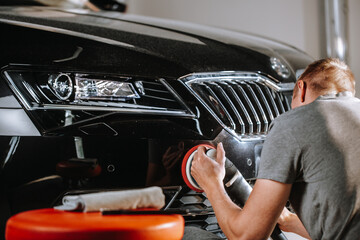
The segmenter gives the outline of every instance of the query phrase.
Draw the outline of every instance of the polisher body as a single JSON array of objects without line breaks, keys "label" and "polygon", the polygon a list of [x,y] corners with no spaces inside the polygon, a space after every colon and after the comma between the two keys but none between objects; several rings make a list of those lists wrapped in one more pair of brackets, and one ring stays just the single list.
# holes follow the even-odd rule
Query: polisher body
[{"label": "polisher body", "polygon": [[[252,190],[252,188],[244,178],[236,167],[230,160],[226,158],[225,163],[225,176],[223,182],[226,190],[231,199],[237,204],[242,207],[243,207],[249,196]],[[191,174],[191,167],[194,156],[197,151],[197,148],[201,145],[197,145],[188,151],[183,160],[182,167],[182,173],[185,183],[192,189],[198,192],[203,192],[203,191]],[[216,158],[216,151],[214,147],[210,145],[206,145],[202,144],[206,149],[206,155],[215,161]]]}]

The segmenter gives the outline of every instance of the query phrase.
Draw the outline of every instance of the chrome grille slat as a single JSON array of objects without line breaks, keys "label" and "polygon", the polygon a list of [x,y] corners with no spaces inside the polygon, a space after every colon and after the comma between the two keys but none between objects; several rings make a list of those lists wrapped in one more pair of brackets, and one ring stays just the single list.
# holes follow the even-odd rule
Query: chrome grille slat
[{"label": "chrome grille slat", "polygon": [[231,84],[234,88],[234,89],[237,93],[242,101],[245,103],[244,105],[248,112],[252,114],[249,114],[252,119],[253,123],[255,123],[256,128],[254,129],[254,133],[259,134],[261,131],[261,124],[260,119],[250,99],[248,95],[244,89],[240,84],[235,83],[231,83]]},{"label": "chrome grille slat", "polygon": [[287,98],[284,98],[286,109],[287,107],[286,111],[289,111],[291,108],[290,104]]},{"label": "chrome grille slat", "polygon": [[253,133],[253,125],[254,125],[249,113],[248,112],[245,106],[234,89],[231,85],[225,82],[223,82],[219,84],[221,84],[231,100],[233,101],[233,103],[238,110],[238,113],[244,117],[241,118],[247,120],[247,124],[245,124],[245,132],[241,131],[241,133],[242,135],[246,133],[250,134]]},{"label": "chrome grille slat", "polygon": [[253,89],[262,105],[266,106],[265,107],[264,110],[268,120],[270,120],[270,122],[274,120],[274,116],[269,104],[262,90],[259,86],[259,85],[252,82],[250,82],[250,87],[251,85]]},{"label": "chrome grille slat", "polygon": [[293,85],[290,83],[277,83],[273,80],[266,77],[266,76],[255,73],[241,72],[221,72],[217,73],[196,73],[184,77],[183,80],[213,112],[222,122],[240,136],[250,137],[264,136],[268,132],[270,124],[276,117],[290,109],[291,93],[292,88],[283,86]]},{"label": "chrome grille slat", "polygon": [[219,83],[215,83],[211,82],[206,84],[214,90],[214,92],[218,93],[218,96],[222,102],[223,105],[227,108],[230,115],[233,120],[235,127],[235,131],[241,132],[241,134],[244,134],[245,132],[245,126],[244,122],[236,108],[232,102],[228,95],[223,88]]},{"label": "chrome grille slat", "polygon": [[268,121],[265,129],[264,130],[265,134],[268,131],[270,123],[274,120],[275,117],[267,100],[262,89],[261,89],[259,85],[252,82],[250,82],[250,87],[251,85],[258,98],[261,103],[261,106],[265,106],[263,108],[266,115]]},{"label": "chrome grille slat", "polygon": [[278,108],[275,102],[271,92],[270,89],[263,85],[258,84],[260,85],[259,86],[263,91],[265,97],[268,103],[269,101],[271,108],[272,109],[274,118],[280,115],[279,109]]},{"label": "chrome grille slat", "polygon": [[281,99],[280,94],[274,91],[272,91],[274,96],[275,102],[276,100],[277,105],[280,109],[280,114],[284,113],[286,111]]},{"label": "chrome grille slat", "polygon": [[258,131],[259,134],[261,132],[267,132],[269,124],[269,123],[264,110],[257,96],[254,91],[251,87],[247,82],[240,82],[240,84],[244,86],[244,90],[247,92],[250,99],[253,100],[253,104],[252,105],[256,112],[259,117],[260,125],[260,132]]},{"label": "chrome grille slat", "polygon": [[201,84],[194,84],[196,85],[195,92],[196,90],[199,94],[212,109],[215,113],[224,123],[224,124],[228,126],[233,130],[235,129],[235,124],[233,120],[228,112],[218,97],[210,87],[204,84],[199,83]]}]

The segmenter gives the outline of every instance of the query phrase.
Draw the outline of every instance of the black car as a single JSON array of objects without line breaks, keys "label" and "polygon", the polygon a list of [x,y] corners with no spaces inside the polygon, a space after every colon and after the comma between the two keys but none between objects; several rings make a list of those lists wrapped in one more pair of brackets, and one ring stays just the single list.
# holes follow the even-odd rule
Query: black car
[{"label": "black car", "polygon": [[274,118],[290,109],[291,97],[296,77],[313,59],[303,52],[288,45],[267,39],[242,33],[174,21],[143,17],[114,12],[57,9],[37,6],[17,7],[0,7],[0,167],[0,195],[1,231],[4,231],[6,220],[16,213],[26,210],[56,206],[64,195],[108,189],[125,189],[156,185],[163,187],[169,209],[189,209],[195,213],[185,217],[186,224],[200,227],[223,236],[210,205],[204,194],[195,192],[187,187],[181,175],[181,161],[187,150],[199,143],[216,144],[223,141],[227,156],[238,168],[248,181],[255,180],[263,141]]}]

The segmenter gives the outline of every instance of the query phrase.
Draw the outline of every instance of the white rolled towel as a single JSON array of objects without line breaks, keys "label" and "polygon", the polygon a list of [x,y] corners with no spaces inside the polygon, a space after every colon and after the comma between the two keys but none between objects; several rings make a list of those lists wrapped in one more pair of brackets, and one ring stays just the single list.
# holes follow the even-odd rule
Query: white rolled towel
[{"label": "white rolled towel", "polygon": [[53,207],[56,209],[71,211],[77,210],[81,210],[85,212],[103,211],[116,210],[122,210],[142,208],[154,208],[158,209],[162,208],[165,204],[165,195],[160,187],[149,187],[147,188],[131,190],[110,191],[94,193],[75,195],[71,195],[63,197],[62,201],[64,205]]}]

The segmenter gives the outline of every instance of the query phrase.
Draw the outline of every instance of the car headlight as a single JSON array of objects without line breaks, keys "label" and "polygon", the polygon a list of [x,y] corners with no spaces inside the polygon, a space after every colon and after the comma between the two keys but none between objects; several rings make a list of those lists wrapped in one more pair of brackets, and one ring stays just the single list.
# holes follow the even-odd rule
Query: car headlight
[{"label": "car headlight", "polygon": [[80,76],[76,76],[76,86],[75,100],[105,100],[122,101],[132,99],[140,98],[139,94],[136,91],[132,83],[126,82],[121,82],[105,80],[97,79],[89,79],[85,77]]},{"label": "car headlight", "polygon": [[184,103],[179,96],[164,79],[151,79],[143,77],[136,77],[67,72],[49,72],[22,70],[5,70],[4,74],[14,92],[27,110],[52,109],[110,111],[151,113],[155,114],[192,116],[192,113]]}]

